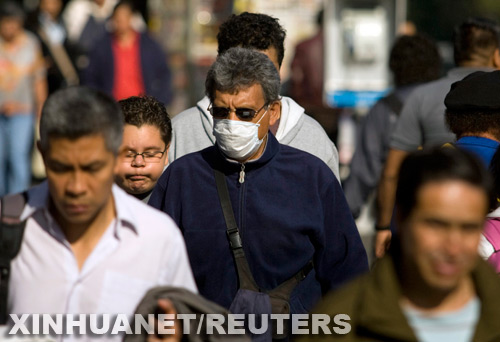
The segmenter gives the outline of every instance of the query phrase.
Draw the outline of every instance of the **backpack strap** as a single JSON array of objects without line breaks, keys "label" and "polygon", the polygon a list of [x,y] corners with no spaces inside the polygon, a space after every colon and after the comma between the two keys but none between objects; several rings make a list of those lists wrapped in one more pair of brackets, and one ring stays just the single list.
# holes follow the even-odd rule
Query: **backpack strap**
[{"label": "backpack strap", "polygon": [[399,116],[402,110],[403,106],[403,102],[398,98],[394,92],[392,92],[392,93],[385,97],[380,101],[384,102],[397,116]]},{"label": "backpack strap", "polygon": [[[242,245],[242,240],[236,222],[230,199],[225,176],[222,172],[214,169],[217,188],[227,228],[227,234],[231,250],[234,256],[239,280],[240,288],[247,289],[259,292],[266,292],[259,289],[250,270]],[[268,295],[288,300],[291,293],[297,284],[303,280],[314,267],[311,259],[299,272],[271,291],[267,291]]]},{"label": "backpack strap", "polygon": [[27,192],[17,194],[9,195],[0,199],[0,325],[6,324],[8,316],[7,309],[8,290],[10,274],[10,265],[11,261],[18,253],[21,246],[26,220],[21,222],[20,217],[27,201]]}]

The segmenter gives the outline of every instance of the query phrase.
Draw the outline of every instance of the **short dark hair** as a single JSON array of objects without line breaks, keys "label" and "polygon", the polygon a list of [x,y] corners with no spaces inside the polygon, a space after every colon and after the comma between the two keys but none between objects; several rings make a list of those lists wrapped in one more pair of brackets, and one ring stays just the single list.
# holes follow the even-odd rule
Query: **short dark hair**
[{"label": "short dark hair", "polygon": [[454,37],[454,57],[456,65],[461,65],[462,63],[476,59],[484,60],[486,62],[492,55],[495,49],[499,48],[500,26],[496,21],[485,18],[468,18],[459,26],[455,28]]},{"label": "short dark hair", "polygon": [[143,125],[150,125],[156,127],[160,132],[161,137],[167,147],[170,144],[172,135],[172,128],[171,121],[167,112],[165,105],[160,102],[155,98],[151,96],[133,96],[126,99],[121,100],[118,102],[123,112],[125,124],[134,125],[132,126],[140,127]]},{"label": "short dark hair", "polygon": [[25,18],[25,13],[20,5],[13,1],[2,1],[0,4],[0,20],[4,19],[5,18],[17,18],[24,22]]},{"label": "short dark hair", "polygon": [[495,112],[461,111],[459,112],[451,110],[446,110],[445,115],[446,123],[450,131],[454,133],[458,139],[467,135],[478,135],[486,132],[491,134],[500,142],[500,112]]},{"label": "short dark hair", "polygon": [[135,4],[132,0],[121,0],[114,6],[111,17],[113,17],[118,9],[123,6],[129,8],[132,13],[138,12]]},{"label": "short dark hair", "polygon": [[42,150],[47,151],[49,147],[49,138],[54,137],[60,138],[77,139],[82,137],[96,134],[100,134],[104,137],[107,149],[117,155],[122,142],[123,126],[123,116],[120,108],[116,102],[109,96],[96,90],[83,86],[76,86],[59,90],[48,97],[43,107],[40,122],[40,142]]},{"label": "short dark hair", "polygon": [[395,85],[398,87],[411,84],[428,82],[436,79],[440,76],[441,60],[436,44],[425,36],[419,34],[411,36],[401,36],[394,43],[390,53],[389,64],[390,70],[393,72]]},{"label": "short dark hair", "polygon": [[435,147],[415,152],[406,157],[402,164],[400,169],[395,201],[397,221],[402,222],[408,218],[416,204],[419,190],[428,183],[433,182],[439,182],[451,180],[457,180],[462,181],[479,188],[484,191],[488,201],[488,210],[494,202],[493,187],[491,176],[484,166],[482,162],[478,160],[476,156],[458,148],[448,147]]},{"label": "short dark hair", "polygon": [[228,50],[218,56],[216,60],[208,71],[205,84],[206,94],[213,103],[216,91],[227,93],[235,93],[241,90],[250,87],[255,84],[261,85],[265,100],[268,104],[279,99],[280,85],[280,78],[278,70],[267,56],[257,51],[250,49],[236,47]]},{"label": "short dark hair", "polygon": [[250,48],[263,51],[273,47],[277,50],[278,63],[280,67],[284,57],[284,41],[286,36],[286,32],[280,24],[277,19],[265,14],[244,12],[239,15],[231,15],[228,20],[223,23],[220,27],[217,35],[218,47],[218,54],[221,54],[231,48],[236,47]]}]

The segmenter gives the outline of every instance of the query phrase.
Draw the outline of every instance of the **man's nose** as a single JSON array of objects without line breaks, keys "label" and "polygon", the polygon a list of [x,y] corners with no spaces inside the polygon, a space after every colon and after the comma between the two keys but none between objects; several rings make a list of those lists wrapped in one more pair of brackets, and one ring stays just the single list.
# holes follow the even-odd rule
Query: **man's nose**
[{"label": "man's nose", "polygon": [[86,183],[84,175],[80,172],[74,172],[70,178],[67,184],[66,189],[66,193],[71,196],[74,197],[78,197],[84,194],[86,190]]},{"label": "man's nose", "polygon": [[453,256],[461,254],[463,250],[463,246],[466,241],[465,242],[466,237],[460,229],[451,229],[451,230],[447,232],[447,238],[445,242],[445,247],[448,254],[448,255]]},{"label": "man's nose", "polygon": [[235,110],[230,110],[230,112],[228,116],[228,119],[233,120],[239,120],[239,119],[236,114]]},{"label": "man's nose", "polygon": [[144,157],[142,154],[136,154],[133,160],[132,161],[132,166],[138,167],[145,166],[146,164]]}]

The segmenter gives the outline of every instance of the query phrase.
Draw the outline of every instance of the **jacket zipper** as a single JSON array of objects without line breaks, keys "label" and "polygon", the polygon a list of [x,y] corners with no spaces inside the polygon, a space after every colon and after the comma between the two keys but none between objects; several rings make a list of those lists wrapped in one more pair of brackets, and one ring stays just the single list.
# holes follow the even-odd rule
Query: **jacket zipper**
[{"label": "jacket zipper", "polygon": [[245,177],[245,165],[241,163],[241,169],[239,175],[239,182],[241,186],[240,189],[240,193],[239,218],[238,226],[240,231],[240,236],[242,233],[242,220],[244,207],[244,203]]},{"label": "jacket zipper", "polygon": [[239,183],[242,184],[244,183],[245,179],[245,165],[243,164],[241,164],[241,170],[239,174]]}]

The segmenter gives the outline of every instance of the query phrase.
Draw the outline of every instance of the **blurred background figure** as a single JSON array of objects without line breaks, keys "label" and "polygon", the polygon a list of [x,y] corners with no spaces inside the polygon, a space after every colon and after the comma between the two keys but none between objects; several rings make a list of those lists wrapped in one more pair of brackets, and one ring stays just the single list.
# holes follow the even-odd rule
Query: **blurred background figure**
[{"label": "blurred background figure", "polygon": [[47,94],[46,72],[40,46],[36,37],[23,29],[25,15],[22,9],[15,2],[5,1],[0,4],[0,196],[9,193],[19,192],[28,188],[31,180],[30,159],[34,128],[34,115],[39,115]]},{"label": "blurred background figure", "polygon": [[68,4],[63,14],[63,19],[67,29],[68,38],[71,43],[78,47],[79,55],[76,62],[79,70],[84,69],[88,64],[88,59],[87,54],[92,48],[94,43],[102,36],[106,33],[106,21],[111,14],[118,0],[71,0]]},{"label": "blurred background figure", "polygon": [[119,2],[115,7],[111,19],[111,32],[104,35],[95,44],[89,55],[89,65],[84,71],[82,77],[82,83],[112,95],[117,101],[122,99],[143,94],[153,96],[165,105],[169,104],[171,100],[171,78],[166,56],[159,44],[146,32],[139,33],[134,27],[133,18],[136,11],[132,2],[125,0]]},{"label": "blurred background figure", "polygon": [[344,184],[344,191],[351,210],[356,219],[359,215],[362,207],[376,187],[390,146],[390,137],[402,108],[405,100],[418,85],[436,79],[440,76],[441,60],[437,47],[434,42],[421,35],[401,36],[395,42],[390,52],[389,67],[393,75],[395,89],[376,103],[362,120],[358,134],[355,152],[351,164],[351,172]]},{"label": "blurred background figure", "polygon": [[291,64],[290,87],[290,96],[306,110],[304,111],[317,120],[325,129],[331,140],[335,142],[337,138],[337,123],[340,110],[327,106],[323,100],[324,70],[324,42],[323,19],[324,12],[322,8],[316,16],[317,32],[314,36],[299,43],[295,48],[295,53]]},{"label": "blurred background figure", "polygon": [[66,28],[61,16],[61,12],[63,4],[62,0],[40,0],[38,8],[27,17],[26,28],[36,34],[41,42],[43,54],[47,69],[47,78],[49,94],[63,87],[79,84],[79,78],[75,67],[72,60],[74,56],[74,49],[69,42]]}]

